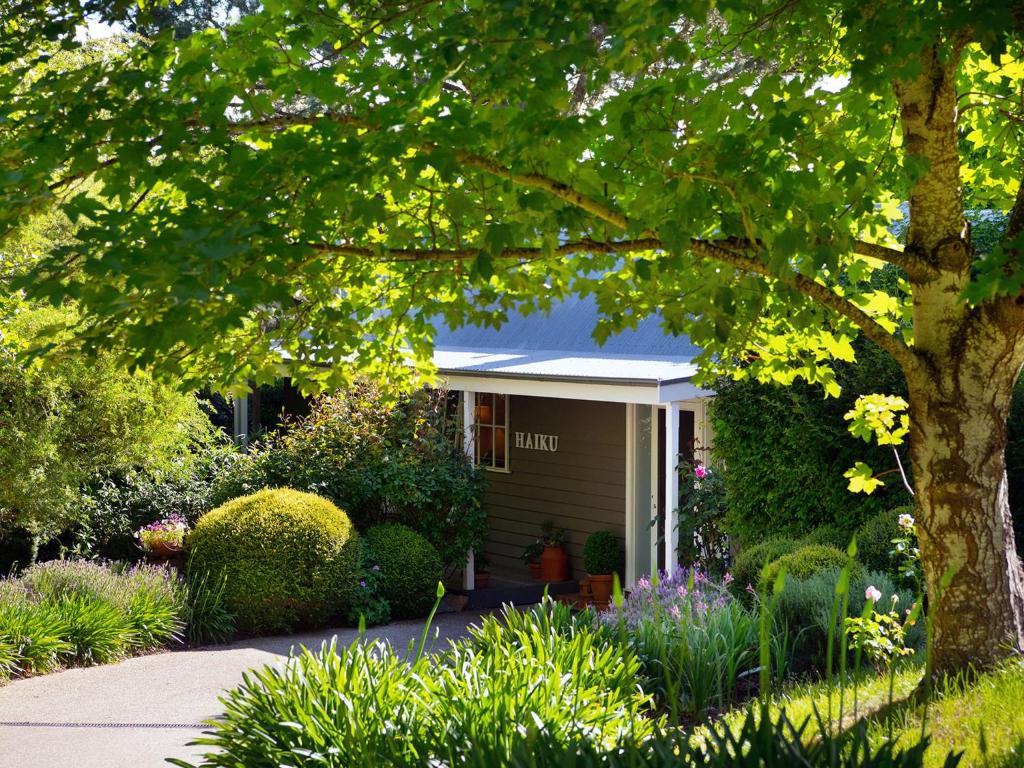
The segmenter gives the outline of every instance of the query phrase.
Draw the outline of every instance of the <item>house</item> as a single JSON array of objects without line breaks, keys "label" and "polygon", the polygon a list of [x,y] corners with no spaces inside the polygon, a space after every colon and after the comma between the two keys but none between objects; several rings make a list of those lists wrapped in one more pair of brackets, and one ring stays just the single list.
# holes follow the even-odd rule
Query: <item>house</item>
[{"label": "house", "polygon": [[[592,335],[599,316],[592,298],[570,298],[557,304],[547,315],[514,316],[499,329],[468,327],[438,332],[434,361],[449,391],[459,393],[465,449],[487,472],[486,502],[490,534],[485,548],[495,578],[524,580],[528,571],[519,558],[525,547],[539,538],[543,521],[550,520],[566,531],[572,578],[582,577],[582,549],[588,534],[600,529],[610,529],[625,542],[627,585],[656,568],[671,570],[675,565],[679,457],[701,460],[710,443],[706,404],[713,393],[692,383],[698,351],[686,338],[666,335],[654,317],[598,346]],[[465,587],[472,588],[474,564],[471,557],[464,574]]]}]

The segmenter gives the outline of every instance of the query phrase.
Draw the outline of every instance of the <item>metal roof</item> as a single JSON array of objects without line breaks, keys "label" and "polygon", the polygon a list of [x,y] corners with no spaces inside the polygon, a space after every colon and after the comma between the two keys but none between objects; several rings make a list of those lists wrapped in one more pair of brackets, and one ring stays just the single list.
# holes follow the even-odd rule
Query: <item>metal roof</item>
[{"label": "metal roof", "polygon": [[655,358],[639,356],[606,354],[583,356],[559,350],[502,350],[482,351],[478,349],[456,349],[448,348],[435,350],[434,361],[441,373],[485,376],[490,377],[521,377],[534,379],[600,381],[639,385],[655,385],[689,380],[698,370],[694,364],[669,358]]},{"label": "metal roof", "polygon": [[657,316],[642,320],[635,329],[629,329],[609,338],[604,345],[599,345],[592,335],[600,316],[593,298],[572,297],[556,304],[547,314],[513,315],[499,329],[470,326],[454,329],[440,328],[435,338],[434,363],[442,374],[452,374],[651,385],[688,380],[698,371],[692,360],[701,352],[684,336],[670,336],[661,327]]}]

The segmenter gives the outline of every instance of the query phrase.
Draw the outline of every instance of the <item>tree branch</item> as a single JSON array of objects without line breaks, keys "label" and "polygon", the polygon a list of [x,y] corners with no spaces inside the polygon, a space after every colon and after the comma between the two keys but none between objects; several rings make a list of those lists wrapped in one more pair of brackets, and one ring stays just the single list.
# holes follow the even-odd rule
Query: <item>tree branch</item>
[{"label": "tree branch", "polygon": [[[455,150],[454,156],[461,165],[509,180],[520,186],[542,190],[622,230],[628,227],[628,218],[611,207],[576,190],[567,184],[538,173],[518,173],[485,156],[462,150]],[[259,120],[234,122],[228,128],[229,134],[236,135],[260,129],[279,130],[298,125],[311,125],[320,120],[326,120],[363,129],[372,129],[380,127],[351,115],[330,113],[318,115],[281,114]],[[424,141],[418,148],[428,154],[443,150],[439,144]]]},{"label": "tree branch", "polygon": [[863,256],[880,260],[901,268],[914,280],[923,281],[937,275],[938,271],[934,266],[906,251],[900,251],[884,245],[857,240],[854,243],[854,253]]},{"label": "tree branch", "polygon": [[[464,165],[507,179],[521,186],[542,190],[623,230],[628,229],[629,221],[625,215],[602,203],[581,193],[565,183],[556,181],[544,175],[533,173],[524,174],[514,173],[509,169],[483,156],[457,150],[456,157]],[[424,145],[423,150],[430,152],[437,148]]]},{"label": "tree branch", "polygon": [[908,374],[918,366],[918,359],[913,350],[879,324],[864,311],[826,286],[796,271],[788,275],[776,275],[765,263],[746,255],[703,240],[692,240],[691,250],[700,255],[727,263],[743,271],[787,284],[836,313],[850,320],[870,339],[892,356]]},{"label": "tree branch", "polygon": [[[308,243],[316,252],[377,259],[384,262],[414,262],[421,261],[448,262],[472,260],[485,251],[480,248],[432,249],[428,248],[380,249],[364,246],[323,243]],[[662,246],[660,240],[653,238],[605,242],[601,241],[585,240],[567,242],[550,251],[539,248],[525,247],[508,248],[495,255],[496,258],[516,259],[530,261],[554,255],[566,255],[585,252],[596,253],[622,253],[659,250]]]},{"label": "tree branch", "polygon": [[[790,285],[837,314],[850,320],[870,339],[891,355],[908,372],[917,366],[918,360],[913,350],[876,322],[872,317],[828,287],[796,272],[786,276],[774,274],[765,263],[721,245],[694,238],[690,243],[690,250],[697,255],[725,263],[743,271]],[[426,248],[396,249],[377,249],[369,247],[344,244],[312,243],[307,244],[319,253],[356,256],[394,262],[440,261],[447,262],[474,259],[483,252],[481,248],[465,248],[441,250]],[[564,243],[552,251],[526,247],[504,249],[496,258],[535,260],[551,255],[566,255],[583,252],[600,253],[620,253],[663,250],[663,244],[657,237],[617,241],[580,240]]]}]

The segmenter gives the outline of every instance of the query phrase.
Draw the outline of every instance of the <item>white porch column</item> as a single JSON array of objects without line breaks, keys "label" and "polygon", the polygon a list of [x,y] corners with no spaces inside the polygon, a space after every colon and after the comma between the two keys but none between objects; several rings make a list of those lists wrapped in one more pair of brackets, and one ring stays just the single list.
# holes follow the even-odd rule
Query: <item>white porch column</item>
[{"label": "white porch column", "polygon": [[678,402],[668,403],[666,410],[666,441],[664,457],[665,491],[665,544],[664,559],[666,572],[670,574],[677,568],[678,532],[679,476],[677,467],[680,450],[679,441],[680,407]]},{"label": "white porch column", "polygon": [[636,467],[636,405],[628,402],[625,407],[626,415],[625,498],[625,538],[626,570],[624,588],[631,588],[638,577],[637,571],[636,542],[638,538],[637,534],[635,477]]},{"label": "white porch column", "polygon": [[[475,392],[469,391],[462,391],[463,448],[471,462],[475,462]],[[463,570],[463,589],[470,590],[475,589],[475,573],[474,552],[468,551],[466,564]]]}]

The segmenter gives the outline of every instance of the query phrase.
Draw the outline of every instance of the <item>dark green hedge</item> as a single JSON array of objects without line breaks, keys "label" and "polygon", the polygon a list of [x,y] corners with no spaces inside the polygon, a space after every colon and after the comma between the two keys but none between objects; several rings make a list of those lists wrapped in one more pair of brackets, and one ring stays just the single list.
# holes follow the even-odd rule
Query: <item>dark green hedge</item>
[{"label": "dark green hedge", "polygon": [[841,397],[825,399],[821,388],[800,382],[788,387],[724,379],[718,382],[712,406],[715,450],[724,476],[727,498],[726,531],[745,545],[770,536],[804,537],[811,529],[826,525],[835,528],[840,541],[865,521],[879,512],[907,503],[909,497],[898,481],[889,480],[884,488],[869,496],[850,494],[843,473],[859,459],[880,470],[893,465],[892,449],[869,445],[849,434],[844,416],[859,395],[870,393],[905,394],[905,383],[898,367],[874,345],[860,341],[856,346],[857,364],[837,363],[837,379],[842,388]]}]

